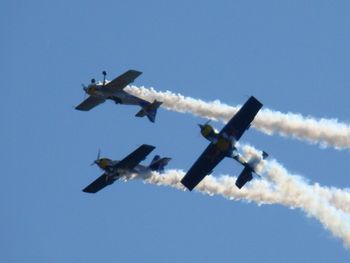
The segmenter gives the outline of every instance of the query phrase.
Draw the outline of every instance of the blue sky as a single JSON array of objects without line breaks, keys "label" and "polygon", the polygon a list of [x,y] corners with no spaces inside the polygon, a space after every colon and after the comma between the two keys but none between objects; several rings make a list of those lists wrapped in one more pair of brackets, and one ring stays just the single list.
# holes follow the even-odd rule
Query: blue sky
[{"label": "blue sky", "polygon": [[[206,262],[218,261],[273,262],[348,262],[349,251],[318,222],[297,209],[293,210],[278,205],[258,206],[252,203],[228,201],[220,197],[211,197],[135,182],[117,183],[95,195],[87,195],[80,190],[101,173],[97,168],[88,166],[101,148],[104,156],[120,159],[142,143],[157,145],[155,153],[173,157],[170,168],[188,169],[208,143],[200,136],[196,123],[205,121],[194,116],[159,110],[156,124],[132,116],[139,110],[135,107],[119,106],[107,103],[87,113],[75,111],[73,107],[84,98],[80,83],[88,83],[92,77],[101,78],[101,70],[106,70],[111,78],[131,68],[144,72],[135,83],[160,90],[169,90],[205,100],[218,99],[231,105],[242,104],[250,94],[256,96],[266,107],[284,112],[290,111],[318,117],[336,118],[349,123],[350,111],[348,105],[350,82],[350,18],[348,14],[350,3],[346,1],[165,1],[5,1],[0,2],[0,31],[3,37],[0,43],[2,87],[0,152],[2,171],[0,238],[0,262],[117,262],[181,262],[185,261]],[[348,167],[348,150],[338,151],[331,148],[324,149],[296,140],[266,135],[251,129],[241,139],[269,152],[292,172],[302,174],[312,182],[344,188],[349,186]],[[215,169],[215,174],[228,173],[236,176],[242,168],[236,163],[226,160]]]}]

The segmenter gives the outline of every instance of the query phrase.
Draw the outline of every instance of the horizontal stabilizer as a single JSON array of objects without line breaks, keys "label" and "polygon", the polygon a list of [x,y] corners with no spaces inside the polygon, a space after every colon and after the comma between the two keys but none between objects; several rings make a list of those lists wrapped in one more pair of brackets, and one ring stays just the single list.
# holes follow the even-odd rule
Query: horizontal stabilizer
[{"label": "horizontal stabilizer", "polygon": [[253,178],[252,173],[252,169],[250,167],[246,166],[237,179],[235,185],[240,189],[248,182],[252,180]]},{"label": "horizontal stabilizer", "polygon": [[265,159],[270,155],[264,151],[262,153],[262,158]]},{"label": "horizontal stabilizer", "polygon": [[170,162],[171,158],[167,157],[162,158],[161,159],[159,155],[156,155],[153,159],[151,163],[148,168],[153,171],[157,171],[160,172],[164,171],[164,167]]},{"label": "horizontal stabilizer", "polygon": [[157,110],[162,103],[162,102],[155,100],[153,101],[155,102],[144,105],[139,105],[143,108],[138,112],[137,112],[135,116],[138,117],[142,117],[147,116],[148,118],[151,122],[155,122],[156,114],[157,114]]},{"label": "horizontal stabilizer", "polygon": [[146,115],[146,111],[145,113],[144,109],[142,109],[134,115],[137,117],[144,117]]}]

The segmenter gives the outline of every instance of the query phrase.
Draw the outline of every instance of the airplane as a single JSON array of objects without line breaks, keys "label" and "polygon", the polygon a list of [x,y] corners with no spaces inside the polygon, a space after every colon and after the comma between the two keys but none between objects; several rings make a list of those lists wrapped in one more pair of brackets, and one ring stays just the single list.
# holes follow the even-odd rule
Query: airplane
[{"label": "airplane", "polygon": [[153,146],[144,144],[120,161],[113,160],[106,158],[100,158],[100,150],[98,153],[97,158],[91,165],[95,164],[105,172],[94,181],[82,190],[83,192],[90,193],[95,193],[99,191],[105,187],[112,184],[117,180],[123,176],[130,173],[135,173],[139,174],[154,171],[160,172],[164,171],[164,167],[168,164],[171,158],[166,157],[162,158],[158,155],[156,155],[148,166],[138,164],[143,160],[156,148]]},{"label": "airplane", "polygon": [[90,96],[81,103],[74,108],[81,111],[88,111],[109,99],[113,101],[117,104],[135,105],[139,105],[142,109],[136,113],[135,117],[142,117],[147,116],[151,122],[155,122],[157,111],[162,102],[155,100],[151,103],[147,101],[130,94],[123,89],[135,80],[135,79],[143,73],[135,70],[128,70],[120,76],[109,82],[106,81],[106,71],[102,71],[103,77],[103,81],[96,83],[96,79],[91,79],[91,83],[87,87],[82,83],[83,89]]},{"label": "airplane", "polygon": [[[187,189],[191,191],[203,180],[206,175],[210,174],[215,167],[226,157],[232,158],[242,164],[245,167],[234,184],[240,189],[248,182],[253,179],[252,173],[256,173],[253,163],[248,162],[239,154],[235,145],[236,143],[250,126],[256,115],[263,105],[255,97],[251,96],[248,100],[223,128],[220,133],[207,122],[203,125],[199,124],[202,136],[211,142],[209,145],[200,156],[187,173],[182,179],[181,182]],[[267,153],[263,151],[262,158],[264,159],[268,157]]]}]

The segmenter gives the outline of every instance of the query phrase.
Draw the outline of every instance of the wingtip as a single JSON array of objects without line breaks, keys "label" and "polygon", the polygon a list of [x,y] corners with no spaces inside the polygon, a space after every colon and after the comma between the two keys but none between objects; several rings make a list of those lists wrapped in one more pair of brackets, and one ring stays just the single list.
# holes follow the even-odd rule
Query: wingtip
[{"label": "wingtip", "polygon": [[75,110],[82,111],[88,111],[88,110],[80,108],[81,107],[77,106],[76,105]]},{"label": "wingtip", "polygon": [[152,145],[146,144],[142,144],[142,147],[146,147],[150,149],[155,149],[156,147]]},{"label": "wingtip", "polygon": [[194,188],[195,187],[190,187],[182,178],[181,183],[184,187],[185,185],[185,187],[188,191],[192,191]]},{"label": "wingtip", "polygon": [[136,76],[136,77],[141,75],[143,72],[137,70],[131,69],[127,71],[129,72]]},{"label": "wingtip", "polygon": [[241,189],[243,186],[243,185],[238,184],[237,180],[235,183],[235,184],[237,188]]}]

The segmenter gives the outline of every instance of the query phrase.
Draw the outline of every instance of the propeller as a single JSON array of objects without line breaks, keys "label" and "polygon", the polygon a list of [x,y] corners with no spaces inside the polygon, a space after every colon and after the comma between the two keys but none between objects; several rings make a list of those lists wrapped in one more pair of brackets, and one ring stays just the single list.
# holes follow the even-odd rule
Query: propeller
[{"label": "propeller", "polygon": [[82,84],[81,84],[83,89],[85,93],[84,97],[84,101],[86,98],[88,89],[86,85]]},{"label": "propeller", "polygon": [[206,125],[207,125],[212,121],[210,120],[207,121],[203,124],[198,124],[198,125],[200,128],[201,129]]},{"label": "propeller", "polygon": [[96,165],[100,159],[100,155],[101,151],[99,148],[96,160],[94,160],[91,164],[92,167],[95,163]]}]

